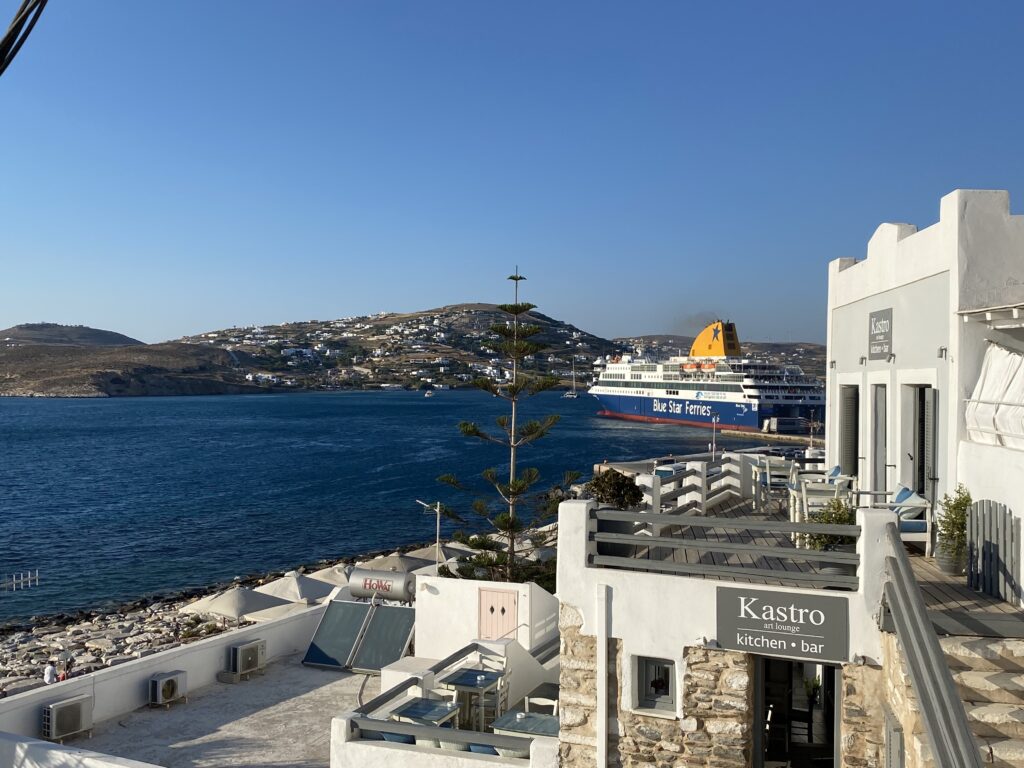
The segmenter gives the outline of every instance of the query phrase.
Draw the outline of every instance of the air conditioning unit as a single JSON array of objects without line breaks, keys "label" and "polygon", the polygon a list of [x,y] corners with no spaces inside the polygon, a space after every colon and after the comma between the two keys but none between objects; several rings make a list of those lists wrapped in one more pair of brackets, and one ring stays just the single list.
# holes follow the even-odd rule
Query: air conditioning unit
[{"label": "air conditioning unit", "polygon": [[149,681],[149,702],[151,706],[168,706],[173,702],[180,699],[187,700],[187,672],[179,670],[154,675]]},{"label": "air conditioning unit", "polygon": [[42,735],[45,740],[60,741],[69,736],[88,731],[91,738],[93,723],[93,697],[89,694],[83,694],[43,706],[42,713]]},{"label": "air conditioning unit", "polygon": [[240,675],[246,674],[262,670],[266,664],[266,641],[258,639],[246,643],[230,647],[230,672]]}]

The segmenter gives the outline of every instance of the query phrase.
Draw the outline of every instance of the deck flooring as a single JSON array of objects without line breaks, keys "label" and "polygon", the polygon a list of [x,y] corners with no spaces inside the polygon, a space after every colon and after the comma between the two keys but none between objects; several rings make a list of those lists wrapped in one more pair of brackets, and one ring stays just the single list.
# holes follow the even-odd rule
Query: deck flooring
[{"label": "deck flooring", "polygon": [[[933,560],[912,549],[907,551],[914,574],[919,584],[924,602],[939,634],[973,635],[1024,638],[1024,611],[1008,603],[975,591],[967,586],[965,577],[954,577],[940,571]],[[785,551],[795,549],[788,533],[779,532],[678,527],[664,531],[663,536],[699,541],[753,544],[777,549],[783,556],[775,557],[743,553],[727,553],[710,550],[687,550],[653,547],[638,553],[638,557],[688,564],[743,566],[775,571],[779,574],[773,578],[712,575],[694,576],[736,583],[748,583],[800,587],[808,587],[796,574],[820,572],[819,563],[790,560],[784,556]],[[788,521],[788,512],[773,506],[767,510],[754,510],[749,500],[737,499],[713,508],[706,516],[720,518],[748,518],[766,521]]]}]

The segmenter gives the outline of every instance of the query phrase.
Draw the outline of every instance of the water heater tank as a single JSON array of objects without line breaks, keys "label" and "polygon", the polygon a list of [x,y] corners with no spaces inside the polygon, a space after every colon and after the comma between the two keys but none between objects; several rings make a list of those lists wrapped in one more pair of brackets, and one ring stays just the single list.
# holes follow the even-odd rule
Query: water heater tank
[{"label": "water heater tank", "polygon": [[349,577],[349,586],[353,598],[364,598],[377,597],[383,599],[406,602],[413,602],[415,595],[415,576],[405,572],[375,570],[362,568],[354,568]]}]

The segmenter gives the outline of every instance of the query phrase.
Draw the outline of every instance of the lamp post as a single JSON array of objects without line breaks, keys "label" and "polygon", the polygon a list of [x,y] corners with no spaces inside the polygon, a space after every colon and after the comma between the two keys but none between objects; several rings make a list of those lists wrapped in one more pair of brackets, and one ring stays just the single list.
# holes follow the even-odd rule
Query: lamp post
[{"label": "lamp post", "polygon": [[439,575],[440,551],[440,531],[441,509],[441,503],[439,500],[433,505],[428,504],[416,498],[416,502],[426,509],[429,512],[435,513],[436,517],[436,532],[435,555],[435,576]]},{"label": "lamp post", "polygon": [[715,411],[712,417],[712,461],[715,461],[716,457],[716,426],[720,419],[719,415]]}]

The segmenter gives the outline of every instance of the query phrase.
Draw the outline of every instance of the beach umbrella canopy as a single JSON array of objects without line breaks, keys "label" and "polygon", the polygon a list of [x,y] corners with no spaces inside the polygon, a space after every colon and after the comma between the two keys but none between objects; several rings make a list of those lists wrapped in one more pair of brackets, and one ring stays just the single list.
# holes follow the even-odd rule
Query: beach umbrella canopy
[{"label": "beach umbrella canopy", "polygon": [[435,564],[432,560],[417,558],[402,554],[395,554],[376,558],[359,564],[359,567],[366,569],[384,571],[404,572],[408,573],[427,566]]},{"label": "beach umbrella canopy", "polygon": [[[440,561],[443,562],[459,557],[468,556],[473,554],[473,550],[465,546],[451,543],[442,543],[440,546]],[[429,546],[406,553],[406,556],[427,560],[434,563],[436,559],[437,544]]]},{"label": "beach umbrella canopy", "polygon": [[351,566],[345,566],[337,565],[324,568],[309,574],[309,578],[321,581],[337,587],[346,586],[349,581],[349,574],[351,570]]},{"label": "beach umbrella canopy", "polygon": [[225,591],[196,601],[181,608],[180,612],[190,614],[210,614],[234,620],[240,620],[244,615],[275,606],[287,604],[287,600],[271,595],[265,594],[243,587],[236,586]]},{"label": "beach umbrella canopy", "polygon": [[281,598],[292,602],[296,602],[309,600],[314,602],[322,600],[328,597],[333,588],[332,584],[303,575],[291,570],[282,577],[255,588],[256,592]]},{"label": "beach umbrella canopy", "polygon": [[263,622],[278,619],[312,607],[315,603],[307,601],[297,601],[274,606],[246,614],[241,618],[246,621],[257,622]]}]

